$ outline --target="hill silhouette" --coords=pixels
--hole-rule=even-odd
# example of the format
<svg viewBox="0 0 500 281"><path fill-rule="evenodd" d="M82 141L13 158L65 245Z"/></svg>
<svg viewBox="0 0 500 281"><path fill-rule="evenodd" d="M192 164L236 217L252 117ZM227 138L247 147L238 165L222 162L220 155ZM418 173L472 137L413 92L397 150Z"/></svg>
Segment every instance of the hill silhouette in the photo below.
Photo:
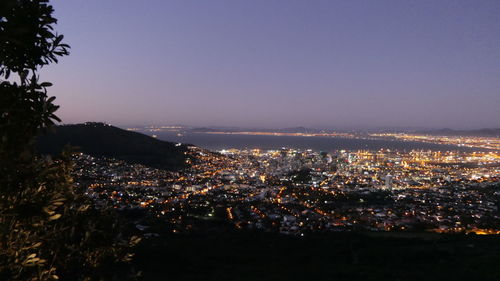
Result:
<svg viewBox="0 0 500 281"><path fill-rule="evenodd" d="M487 128L472 130L455 130L447 128L443 128L445 129L430 130L424 131L420 131L420 133L423 133L431 135L456 136L472 136L495 137L500 137L500 128Z"/></svg>
<svg viewBox="0 0 500 281"><path fill-rule="evenodd" d="M44 135L38 138L36 147L40 153L54 155L60 153L66 145L78 147L78 151L97 157L109 157L123 160L130 163L147 165L148 166L168 170L178 170L186 167L186 156L187 146L159 140L140 133L125 130L109 125L102 123L89 123L57 126L55 132Z"/></svg>

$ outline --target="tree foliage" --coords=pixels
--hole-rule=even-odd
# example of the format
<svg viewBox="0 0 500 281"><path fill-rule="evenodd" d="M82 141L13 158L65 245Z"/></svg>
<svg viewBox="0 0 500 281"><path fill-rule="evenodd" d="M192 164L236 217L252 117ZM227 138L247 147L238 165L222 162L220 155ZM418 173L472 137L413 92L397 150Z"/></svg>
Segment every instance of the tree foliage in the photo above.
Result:
<svg viewBox="0 0 500 281"><path fill-rule="evenodd" d="M4 75L8 79L11 72L26 75L25 72L30 70L34 72L41 67L50 63L59 61L56 57L68 55L69 45L62 43L63 35L54 34L53 25L58 21L52 17L53 7L48 4L48 0L30 1L22 1L4 0L0 6L2 17L0 21L0 52L2 55L0 59L0 75Z"/></svg>
<svg viewBox="0 0 500 281"><path fill-rule="evenodd" d="M33 147L35 138L61 120L54 114L58 108L54 103L55 97L48 97L47 89L52 83L39 81L38 71L44 66L57 61L59 57L68 55L69 46L62 42L64 36L54 33L54 25L58 22L52 15L53 9L47 0L1 0L0 5L0 280L94 280L125 279L127 274L119 276L113 272L112 267L131 259L126 249L139 240L134 237L129 239L123 237L118 220L109 210L95 208L90 200L73 189L71 154L68 150L55 160L36 154Z"/></svg>

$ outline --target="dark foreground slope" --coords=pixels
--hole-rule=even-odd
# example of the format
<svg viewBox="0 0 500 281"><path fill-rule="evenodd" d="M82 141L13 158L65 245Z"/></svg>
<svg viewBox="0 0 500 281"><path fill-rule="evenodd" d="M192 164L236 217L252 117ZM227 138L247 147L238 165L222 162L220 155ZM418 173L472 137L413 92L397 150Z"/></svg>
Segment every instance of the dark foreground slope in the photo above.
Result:
<svg viewBox="0 0 500 281"><path fill-rule="evenodd" d="M316 281L337 280L387 281L396 280L406 281L435 280L500 280L500 238L496 236L438 235L434 237L405 237L389 236L366 233L336 233L317 235L306 237L292 237L269 233L249 232L228 232L219 234L202 233L187 235L171 235L145 240L136 252L135 268L143 272L144 280L174 280L183 281L198 280L213 281L226 280L249 281L295 281L312 280Z"/></svg>
<svg viewBox="0 0 500 281"><path fill-rule="evenodd" d="M142 164L153 167L170 170L177 170L185 167L186 156L184 153L188 149L185 145L178 146L174 143L170 142L161 141L143 134L132 132L101 123L87 123L83 124L67 125L55 127L55 133L49 133L39 138L37 144L38 151L43 154L57 154L61 152L65 145L69 145L78 147L78 151L94 156L101 157L110 157L124 160L130 163Z"/></svg>

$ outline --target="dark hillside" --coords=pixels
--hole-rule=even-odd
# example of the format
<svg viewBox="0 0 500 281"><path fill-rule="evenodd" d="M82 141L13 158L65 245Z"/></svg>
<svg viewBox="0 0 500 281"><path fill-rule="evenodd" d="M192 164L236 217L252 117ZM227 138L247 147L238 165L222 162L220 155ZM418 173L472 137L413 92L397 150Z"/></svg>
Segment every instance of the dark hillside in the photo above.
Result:
<svg viewBox="0 0 500 281"><path fill-rule="evenodd" d="M500 260L498 236L490 236L417 234L413 237L402 234L392 233L395 237L383 235L387 233L336 233L312 235L308 237L294 237L262 232L228 232L218 233L201 233L186 235L171 235L145 240L136 251L135 265L143 274L144 280L203 280L207 281L226 280L251 281L257 280L268 281L297 281L310 280L325 281L334 280L391 281L494 280L500 280L500 270L498 266Z"/></svg>
<svg viewBox="0 0 500 281"><path fill-rule="evenodd" d="M67 125L56 127L55 133L49 133L37 139L37 148L40 153L45 154L56 154L61 152L65 145L78 146L78 150L89 155L100 157L110 157L120 159L132 163L142 164L153 167L169 170L178 170L186 167L185 161L186 157L187 145L176 146L176 143L161 141L143 134L125 130L112 126L101 123L87 123L83 124Z"/></svg>

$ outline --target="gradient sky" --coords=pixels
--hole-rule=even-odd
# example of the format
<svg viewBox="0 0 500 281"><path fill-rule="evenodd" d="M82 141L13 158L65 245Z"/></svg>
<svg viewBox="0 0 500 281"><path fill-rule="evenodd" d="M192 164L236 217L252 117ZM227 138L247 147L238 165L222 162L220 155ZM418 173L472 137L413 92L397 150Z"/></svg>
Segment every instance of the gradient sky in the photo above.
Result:
<svg viewBox="0 0 500 281"><path fill-rule="evenodd" d="M368 1L272 1L229 1L150 0L144 1L104 0L54 0L53 4L59 23L57 29L71 46L71 54L58 64L47 67L42 73L42 80L55 82L50 92L61 106L59 113L65 123L89 121L103 121L121 126L151 124L181 124L199 126L287 127L298 126L337 128L359 127L403 126L467 128L500 127L500 1L466 0Z"/></svg>

